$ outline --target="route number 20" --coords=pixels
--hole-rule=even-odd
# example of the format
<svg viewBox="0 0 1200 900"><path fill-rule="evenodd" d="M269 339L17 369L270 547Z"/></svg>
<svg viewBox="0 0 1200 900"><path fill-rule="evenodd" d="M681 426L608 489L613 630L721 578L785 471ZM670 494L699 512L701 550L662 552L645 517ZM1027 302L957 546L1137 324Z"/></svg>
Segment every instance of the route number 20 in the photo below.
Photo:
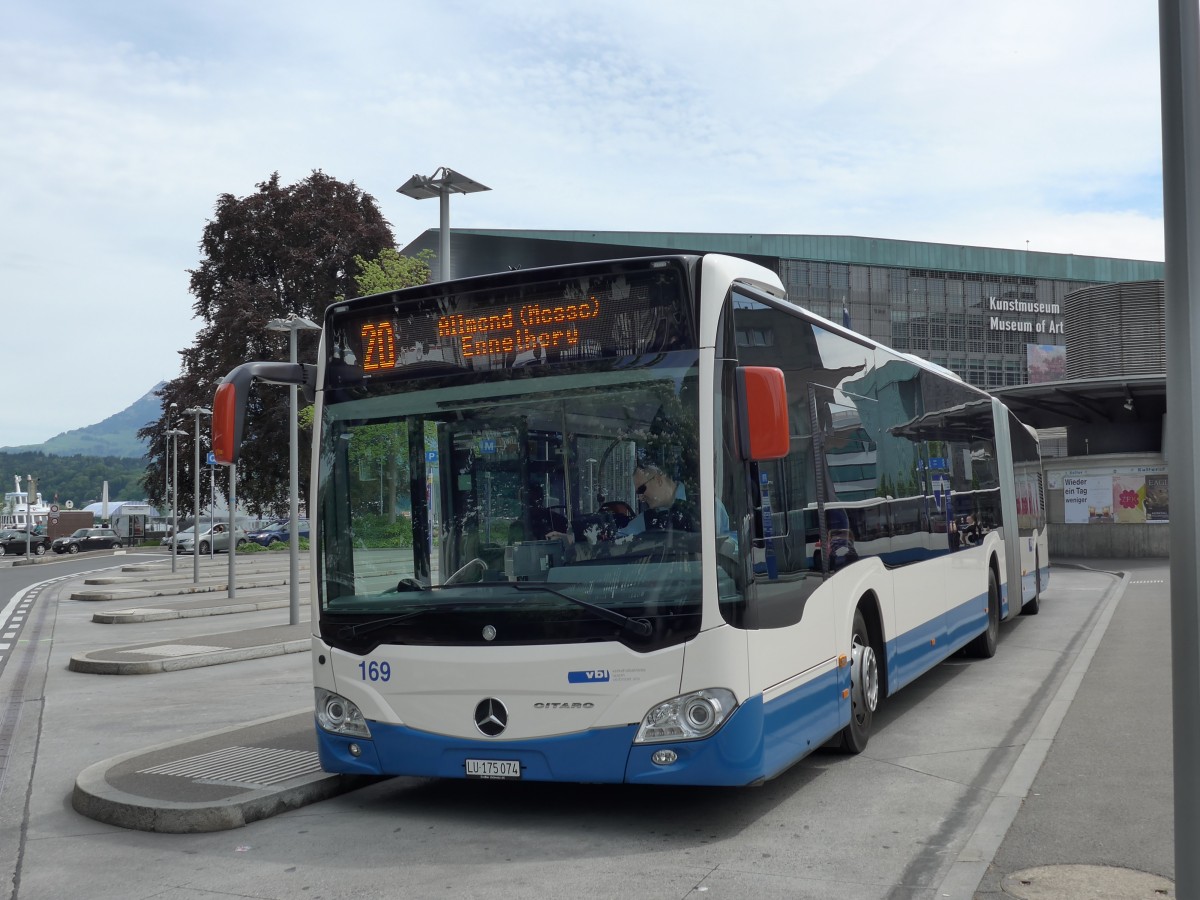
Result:
<svg viewBox="0 0 1200 900"><path fill-rule="evenodd" d="M387 370L394 367L396 360L395 337L391 322L380 322L378 323L365 323L361 328L361 334L364 350L363 371Z"/></svg>

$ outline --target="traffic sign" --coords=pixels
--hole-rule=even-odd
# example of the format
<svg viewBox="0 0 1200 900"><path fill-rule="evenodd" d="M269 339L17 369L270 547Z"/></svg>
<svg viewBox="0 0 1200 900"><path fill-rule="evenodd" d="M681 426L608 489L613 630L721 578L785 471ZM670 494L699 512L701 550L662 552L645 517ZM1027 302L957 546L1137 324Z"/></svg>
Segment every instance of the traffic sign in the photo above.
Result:
<svg viewBox="0 0 1200 900"><path fill-rule="evenodd" d="M215 452L209 451L207 454L207 465L212 466L216 464Z"/></svg>

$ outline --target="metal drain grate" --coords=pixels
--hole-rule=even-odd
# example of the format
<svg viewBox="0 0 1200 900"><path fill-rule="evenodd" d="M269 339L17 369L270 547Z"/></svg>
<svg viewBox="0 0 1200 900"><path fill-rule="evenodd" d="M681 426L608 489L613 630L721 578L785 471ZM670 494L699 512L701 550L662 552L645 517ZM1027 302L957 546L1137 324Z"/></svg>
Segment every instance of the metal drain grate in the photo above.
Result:
<svg viewBox="0 0 1200 900"><path fill-rule="evenodd" d="M321 771L318 753L311 751L287 750L271 748L230 747L142 770L139 774L154 774L187 777L206 784L252 787L275 784Z"/></svg>

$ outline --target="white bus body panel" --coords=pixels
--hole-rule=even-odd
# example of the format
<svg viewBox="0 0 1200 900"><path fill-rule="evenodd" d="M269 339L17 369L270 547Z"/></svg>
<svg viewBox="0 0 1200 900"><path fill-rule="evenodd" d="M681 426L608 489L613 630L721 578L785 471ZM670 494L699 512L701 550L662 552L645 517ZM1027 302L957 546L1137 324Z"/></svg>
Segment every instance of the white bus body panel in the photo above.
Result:
<svg viewBox="0 0 1200 900"><path fill-rule="evenodd" d="M475 707L488 696L501 700L511 711L505 740L525 740L639 722L651 707L678 694L685 653L683 645L648 654L634 653L618 643L571 644L558 646L432 647L382 644L364 658L331 649L318 639L314 647L314 683L355 702L367 720L403 725L423 732L468 739L481 738L474 721ZM370 666L388 663L389 680L369 680ZM571 682L571 673L591 673L591 679ZM318 663L316 656L326 656L326 665Z"/></svg>

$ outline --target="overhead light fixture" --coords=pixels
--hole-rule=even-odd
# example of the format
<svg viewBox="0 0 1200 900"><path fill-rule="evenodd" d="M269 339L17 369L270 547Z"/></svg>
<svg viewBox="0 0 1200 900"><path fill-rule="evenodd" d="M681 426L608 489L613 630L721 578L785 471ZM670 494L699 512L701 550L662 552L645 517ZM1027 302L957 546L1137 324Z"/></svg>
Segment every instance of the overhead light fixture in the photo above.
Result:
<svg viewBox="0 0 1200 900"><path fill-rule="evenodd" d="M438 261L440 282L450 279L449 196L453 193L464 194L491 190L490 188L471 179L447 167L441 167L431 176L414 175L399 188L397 192L415 199L440 198L439 256Z"/></svg>

